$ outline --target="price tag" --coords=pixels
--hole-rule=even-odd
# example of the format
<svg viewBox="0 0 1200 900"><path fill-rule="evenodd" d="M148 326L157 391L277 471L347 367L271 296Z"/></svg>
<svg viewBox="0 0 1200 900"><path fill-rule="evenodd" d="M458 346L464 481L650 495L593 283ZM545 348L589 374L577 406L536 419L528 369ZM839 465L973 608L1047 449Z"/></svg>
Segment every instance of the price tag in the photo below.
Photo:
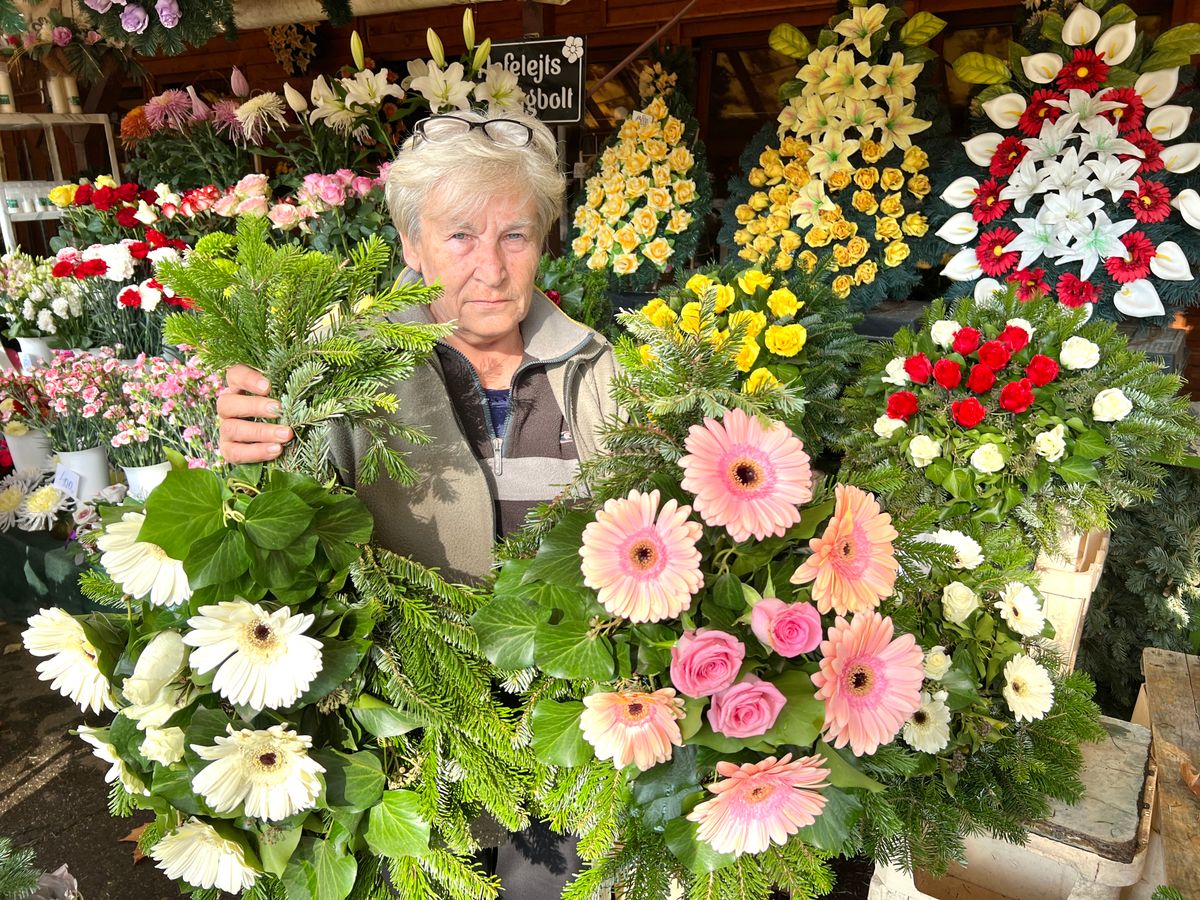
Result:
<svg viewBox="0 0 1200 900"><path fill-rule="evenodd" d="M19 366L22 371L27 371L33 368L36 364L35 358L30 354L26 352L17 352Z"/></svg>
<svg viewBox="0 0 1200 900"><path fill-rule="evenodd" d="M653 123L654 121L653 117L641 110L631 112L630 117L635 123L642 125L647 125Z"/></svg>
<svg viewBox="0 0 1200 900"><path fill-rule="evenodd" d="M74 499L78 499L78 493L80 484L81 476L76 472L67 468L60 463L57 467L53 483L53 485Z"/></svg>
<svg viewBox="0 0 1200 900"><path fill-rule="evenodd" d="M588 163L581 161L576 161L573 165L573 177L576 179L582 179L586 177L588 172Z"/></svg>

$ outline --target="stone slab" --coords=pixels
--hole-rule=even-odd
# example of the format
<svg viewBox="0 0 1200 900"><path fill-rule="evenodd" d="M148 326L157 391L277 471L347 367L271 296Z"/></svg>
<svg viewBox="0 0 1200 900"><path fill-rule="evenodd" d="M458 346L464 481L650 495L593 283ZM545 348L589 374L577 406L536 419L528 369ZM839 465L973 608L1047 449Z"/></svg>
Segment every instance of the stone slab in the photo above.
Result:
<svg viewBox="0 0 1200 900"><path fill-rule="evenodd" d="M1184 330L1168 327L1146 326L1129 323L1124 323L1118 326L1119 332L1129 338L1129 348L1144 352L1148 358L1158 361L1170 372L1182 375L1187 367L1188 351L1186 340L1187 334Z"/></svg>
<svg viewBox="0 0 1200 900"><path fill-rule="evenodd" d="M883 341L892 339L899 330L906 327L915 330L922 317L931 305L928 301L886 301L865 312L864 317L855 327L855 331L871 340Z"/></svg>

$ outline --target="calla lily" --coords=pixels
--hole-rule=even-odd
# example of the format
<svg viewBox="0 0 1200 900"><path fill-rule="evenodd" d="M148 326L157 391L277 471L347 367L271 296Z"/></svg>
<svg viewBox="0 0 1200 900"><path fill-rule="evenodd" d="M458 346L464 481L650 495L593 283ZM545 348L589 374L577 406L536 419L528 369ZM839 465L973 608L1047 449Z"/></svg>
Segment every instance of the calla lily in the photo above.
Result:
<svg viewBox="0 0 1200 900"><path fill-rule="evenodd" d="M1144 73L1140 75L1134 85L1134 89L1141 97L1146 107L1153 108L1161 106L1171 99L1178 87L1179 67Z"/></svg>
<svg viewBox="0 0 1200 900"><path fill-rule="evenodd" d="M1016 127L1021 115L1026 109L1027 104L1025 98L1015 92L1001 95L986 102L982 105L983 110L993 123L1002 128L1009 129Z"/></svg>
<svg viewBox="0 0 1200 900"><path fill-rule="evenodd" d="M971 205L974 200L980 184L976 178L969 176L962 176L951 183L941 194L941 199L955 209L964 209Z"/></svg>
<svg viewBox="0 0 1200 900"><path fill-rule="evenodd" d="M1172 173L1183 174L1192 171L1200 162L1200 143L1182 143L1165 148L1160 155L1165 168Z"/></svg>
<svg viewBox="0 0 1200 900"><path fill-rule="evenodd" d="M1119 312L1132 317L1144 317L1159 316L1165 314L1165 310L1157 291L1151 282L1146 279L1138 279L1122 286L1114 296L1114 305Z"/></svg>
<svg viewBox="0 0 1200 900"><path fill-rule="evenodd" d="M1127 23L1110 27L1098 38L1094 50L1103 57L1105 63L1111 66L1119 65L1129 57L1133 50L1136 40L1136 23L1132 21Z"/></svg>
<svg viewBox="0 0 1200 900"><path fill-rule="evenodd" d="M1174 105L1165 105L1152 110L1146 118L1146 127L1158 141L1164 142L1174 139L1183 133L1189 124L1191 111L1189 107Z"/></svg>
<svg viewBox="0 0 1200 900"><path fill-rule="evenodd" d="M960 281L975 281L982 273L974 248L967 248L958 252L942 270L942 274L953 280Z"/></svg>
<svg viewBox="0 0 1200 900"><path fill-rule="evenodd" d="M1082 3L1078 3L1064 23L1062 31L1062 41L1070 46L1081 46L1090 43L1098 34L1102 24L1100 15Z"/></svg>
<svg viewBox="0 0 1200 900"><path fill-rule="evenodd" d="M1193 277L1183 249L1174 241L1164 241L1158 245L1150 262L1150 270L1157 277L1164 280L1179 281L1190 281Z"/></svg>
<svg viewBox="0 0 1200 900"><path fill-rule="evenodd" d="M1021 62L1025 76L1032 82L1039 84L1047 84L1054 80L1064 65L1062 57L1054 53L1044 52L1022 57Z"/></svg>
<svg viewBox="0 0 1200 900"><path fill-rule="evenodd" d="M962 143L970 160L976 165L985 167L989 165L996 150L1004 137L998 133L988 132L976 136Z"/></svg>
<svg viewBox="0 0 1200 900"><path fill-rule="evenodd" d="M974 239L978 234L978 226L970 212L961 212L952 216L937 230L936 234L949 243L957 245L965 244Z"/></svg>
<svg viewBox="0 0 1200 900"><path fill-rule="evenodd" d="M977 303L984 304L990 304L996 293L1006 290L997 279L988 277L979 280L976 285L974 291L974 298Z"/></svg>
<svg viewBox="0 0 1200 900"><path fill-rule="evenodd" d="M1183 218L1191 227L1200 230L1200 196L1195 189L1188 188L1180 192L1170 203L1180 211Z"/></svg>

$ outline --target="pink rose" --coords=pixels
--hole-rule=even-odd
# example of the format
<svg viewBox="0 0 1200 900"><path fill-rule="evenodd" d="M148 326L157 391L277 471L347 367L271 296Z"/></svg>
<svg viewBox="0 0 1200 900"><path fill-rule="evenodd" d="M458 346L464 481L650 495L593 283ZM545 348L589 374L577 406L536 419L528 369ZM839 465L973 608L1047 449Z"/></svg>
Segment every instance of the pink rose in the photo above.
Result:
<svg viewBox="0 0 1200 900"><path fill-rule="evenodd" d="M242 177L232 190L243 198L256 195L266 196L268 192L268 176L264 174L252 173Z"/></svg>
<svg viewBox="0 0 1200 900"><path fill-rule="evenodd" d="M820 644L822 637L820 615L816 607L808 603L787 604L777 598L764 598L753 606L751 617L751 626L754 633L762 644L784 657L792 657L813 651Z"/></svg>
<svg viewBox="0 0 1200 900"><path fill-rule="evenodd" d="M342 206L345 201L345 190L341 183L336 179L331 177L322 182L319 189L319 196L322 201L331 206L338 207Z"/></svg>
<svg viewBox="0 0 1200 900"><path fill-rule="evenodd" d="M374 188L375 182L372 178L365 176L355 176L351 183L351 187L356 195L360 197L364 197Z"/></svg>
<svg viewBox="0 0 1200 900"><path fill-rule="evenodd" d="M236 216L248 215L266 216L268 212L269 206L267 199L261 196L254 196L246 199L239 203L236 209Z"/></svg>
<svg viewBox="0 0 1200 900"><path fill-rule="evenodd" d="M695 698L706 697L731 686L736 678L745 655L745 646L736 638L720 630L702 628L695 631L685 631L671 650L670 676L673 686L683 694Z"/></svg>
<svg viewBox="0 0 1200 900"><path fill-rule="evenodd" d="M296 206L289 203L280 203L270 208L268 216L273 224L282 230L289 230L299 224L301 216Z"/></svg>
<svg viewBox="0 0 1200 900"><path fill-rule="evenodd" d="M354 173L349 169L343 168L337 170L332 177L337 179L343 187L349 187L354 179Z"/></svg>
<svg viewBox="0 0 1200 900"><path fill-rule="evenodd" d="M235 211L240 201L234 193L231 192L224 195L213 204L212 210L216 215L228 218L235 216Z"/></svg>
<svg viewBox="0 0 1200 900"><path fill-rule="evenodd" d="M64 47L71 42L73 35L70 29L63 26L56 26L52 32L52 39L54 44L59 47Z"/></svg>
<svg viewBox="0 0 1200 900"><path fill-rule="evenodd" d="M780 712L786 704L786 699L774 685L750 674L734 685L714 695L708 713L708 721L714 731L732 738L743 738L761 735L772 728Z"/></svg>

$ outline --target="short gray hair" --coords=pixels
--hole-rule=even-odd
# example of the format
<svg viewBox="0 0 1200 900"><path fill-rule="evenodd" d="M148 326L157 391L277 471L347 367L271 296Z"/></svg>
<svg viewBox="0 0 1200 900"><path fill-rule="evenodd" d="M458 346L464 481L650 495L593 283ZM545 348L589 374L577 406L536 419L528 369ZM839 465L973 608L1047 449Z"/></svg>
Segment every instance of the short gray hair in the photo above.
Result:
<svg viewBox="0 0 1200 900"><path fill-rule="evenodd" d="M520 112L451 111L452 115L474 122L484 122L494 118L512 119L528 126L533 134L529 145L519 148L498 144L477 128L455 137L435 143L410 137L404 144L387 174L385 195L395 229L413 240L419 239L420 221L431 194L439 192L440 212L448 216L467 215L480 209L490 198L499 195L523 194L534 202L539 239L544 238L560 214L566 183L558 167L557 143L551 131L537 119Z"/></svg>

